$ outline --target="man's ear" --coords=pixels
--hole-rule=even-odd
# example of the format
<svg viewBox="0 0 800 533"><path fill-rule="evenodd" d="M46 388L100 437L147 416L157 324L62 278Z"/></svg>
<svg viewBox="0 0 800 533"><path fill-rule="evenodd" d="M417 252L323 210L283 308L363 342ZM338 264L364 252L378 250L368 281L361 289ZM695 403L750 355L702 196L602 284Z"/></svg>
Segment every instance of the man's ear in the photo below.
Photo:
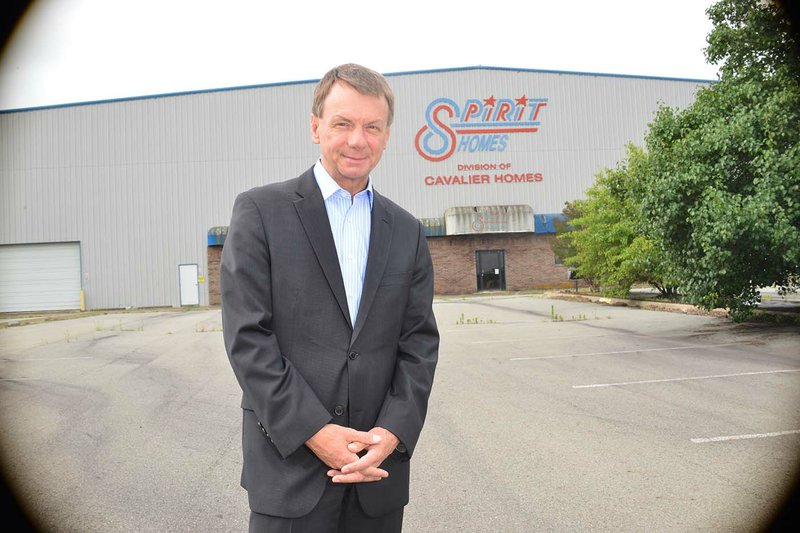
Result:
<svg viewBox="0 0 800 533"><path fill-rule="evenodd" d="M312 113L311 118L310 128L312 141L315 144L319 144L320 140L319 139L319 131L318 133L319 123L320 119L313 114Z"/></svg>

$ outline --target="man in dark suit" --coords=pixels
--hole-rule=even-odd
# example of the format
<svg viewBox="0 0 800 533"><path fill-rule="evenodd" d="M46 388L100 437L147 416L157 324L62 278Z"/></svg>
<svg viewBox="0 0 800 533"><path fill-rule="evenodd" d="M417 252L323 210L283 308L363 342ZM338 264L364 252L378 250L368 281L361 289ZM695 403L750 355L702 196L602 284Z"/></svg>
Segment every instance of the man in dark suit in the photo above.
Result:
<svg viewBox="0 0 800 533"><path fill-rule="evenodd" d="M400 531L409 489L409 462L422 428L437 361L439 337L432 309L433 269L422 225L417 219L373 189L370 175L387 147L395 99L383 75L350 63L330 70L315 88L310 134L322 153L319 162L296 179L252 189L237 196L222 256L221 279L224 340L232 368L243 391L243 486L249 494L251 531L382 532Z"/></svg>

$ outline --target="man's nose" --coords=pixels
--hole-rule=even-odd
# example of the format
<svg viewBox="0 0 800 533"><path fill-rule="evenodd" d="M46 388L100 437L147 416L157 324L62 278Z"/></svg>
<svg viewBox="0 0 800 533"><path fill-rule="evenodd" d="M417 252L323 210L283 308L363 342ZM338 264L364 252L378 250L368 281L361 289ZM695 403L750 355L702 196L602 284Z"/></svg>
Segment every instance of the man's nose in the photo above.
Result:
<svg viewBox="0 0 800 533"><path fill-rule="evenodd" d="M362 128L356 127L351 129L348 136L348 145L355 147L360 147L366 145L366 137L365 133Z"/></svg>

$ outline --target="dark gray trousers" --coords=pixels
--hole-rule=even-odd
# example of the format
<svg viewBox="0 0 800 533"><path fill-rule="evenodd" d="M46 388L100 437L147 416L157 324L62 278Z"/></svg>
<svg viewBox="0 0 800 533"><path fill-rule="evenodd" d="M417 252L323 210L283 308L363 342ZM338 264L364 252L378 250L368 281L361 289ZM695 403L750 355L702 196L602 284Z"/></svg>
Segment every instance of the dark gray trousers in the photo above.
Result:
<svg viewBox="0 0 800 533"><path fill-rule="evenodd" d="M249 524L249 533L398 533L402 532L403 508L380 517L375 518L365 515L359 503L356 492L352 484L336 484L329 482L317 506L307 515L297 518L283 518L251 512Z"/></svg>

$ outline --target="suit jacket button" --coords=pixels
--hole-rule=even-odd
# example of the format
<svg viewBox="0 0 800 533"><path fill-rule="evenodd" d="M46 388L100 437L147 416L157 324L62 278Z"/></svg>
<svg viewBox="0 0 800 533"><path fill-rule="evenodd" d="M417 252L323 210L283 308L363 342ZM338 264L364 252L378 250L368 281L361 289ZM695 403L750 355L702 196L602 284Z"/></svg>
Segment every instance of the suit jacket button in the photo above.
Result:
<svg viewBox="0 0 800 533"><path fill-rule="evenodd" d="M359 353L354 351L353 351L349 353L348 356L350 360L354 360L359 357Z"/></svg>
<svg viewBox="0 0 800 533"><path fill-rule="evenodd" d="M334 411L335 415L340 416L344 414L344 409L341 405L337 405L336 407L335 405Z"/></svg>

